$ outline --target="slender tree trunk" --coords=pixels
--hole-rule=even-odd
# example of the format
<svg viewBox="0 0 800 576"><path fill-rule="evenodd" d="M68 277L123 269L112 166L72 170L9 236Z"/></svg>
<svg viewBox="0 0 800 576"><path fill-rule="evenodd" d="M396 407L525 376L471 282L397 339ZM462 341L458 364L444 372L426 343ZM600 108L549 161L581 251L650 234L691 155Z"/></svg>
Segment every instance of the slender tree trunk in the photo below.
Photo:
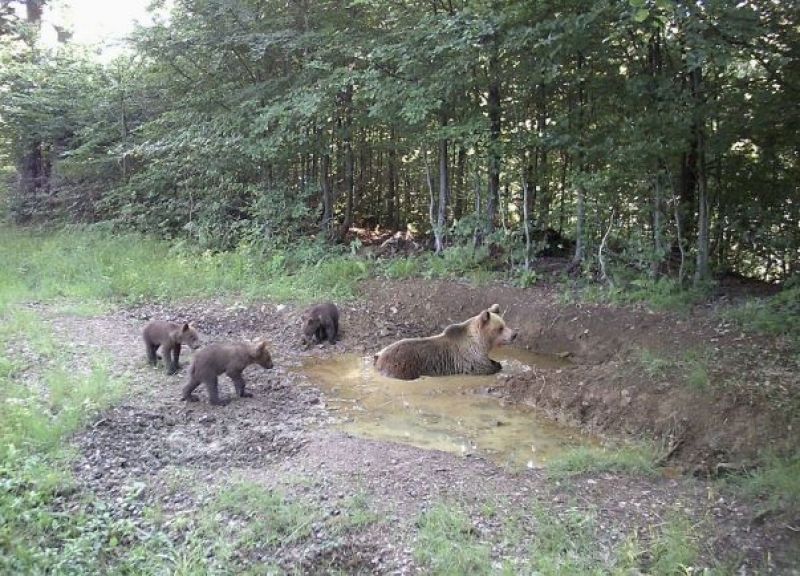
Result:
<svg viewBox="0 0 800 576"><path fill-rule="evenodd" d="M436 254L440 254L444 249L444 234L446 223L446 212L448 203L449 187L448 152L448 146L447 139L442 137L439 141L439 195L436 225L434 229L435 239L435 250ZM440 122L442 129L446 128L448 120L446 113L442 112L440 115Z"/></svg>
<svg viewBox="0 0 800 576"><path fill-rule="evenodd" d="M437 242L436 231L436 199L434 191L433 177L429 161L427 149L423 149L422 152L424 161L426 182L429 194L429 203L428 210L429 222L434 235L434 242Z"/></svg>
<svg viewBox="0 0 800 576"><path fill-rule="evenodd" d="M579 265L584 261L586 250L586 241L584 237L585 219L585 190L583 182L579 181L576 188L576 240L575 251L573 259L573 265ZM585 102L584 85L583 80L580 80L578 86L578 132L581 133L583 129L583 119ZM586 164L583 150L578 150L578 171L581 178L585 172ZM579 51L577 59L577 70L580 75L583 67L583 55ZM583 138L581 138L581 149L583 146Z"/></svg>
<svg viewBox="0 0 800 576"><path fill-rule="evenodd" d="M479 246L483 243L483 239L484 227L482 223L481 188L482 190L481 180L478 168L476 166L474 181L475 208L476 222L473 237L473 244L476 249Z"/></svg>
<svg viewBox="0 0 800 576"><path fill-rule="evenodd" d="M584 237L585 217L585 193L583 184L581 183L576 186L576 239L575 250L573 260L573 264L581 264L585 257L585 241Z"/></svg>
<svg viewBox="0 0 800 576"><path fill-rule="evenodd" d="M488 89L488 112L490 127L488 154L488 187L487 210L487 230L490 234L494 229L499 200L500 156L501 110L499 67L498 57L495 49L489 60L488 72L490 81Z"/></svg>
<svg viewBox="0 0 800 576"><path fill-rule="evenodd" d="M653 248L654 252L651 263L650 277L654 279L658 278L664 254L663 231L663 210L662 212L663 201L662 182L660 173L653 178L652 222L653 230Z"/></svg>
<svg viewBox="0 0 800 576"><path fill-rule="evenodd" d="M524 266L526 271L530 269L532 248L529 217L530 211L530 207L529 197L530 193L529 166L529 162L527 158L523 158L522 165L526 167L522 178L523 196L522 202L523 216L523 226L525 241L525 251Z"/></svg>
<svg viewBox="0 0 800 576"><path fill-rule="evenodd" d="M710 278L709 259L709 202L707 186L707 177L705 143L705 130L703 124L702 113L698 113L696 138L697 144L697 185L698 207L697 234L697 255L694 282L696 286L705 282ZM692 92L697 106L701 106L703 101L702 70L698 67L691 71Z"/></svg>
<svg viewBox="0 0 800 576"><path fill-rule="evenodd" d="M397 206L397 178L396 155L396 148L394 128L390 130L390 138L388 154L388 172L387 179L388 183L387 190L387 219L388 227L392 230L398 229Z"/></svg>
<svg viewBox="0 0 800 576"><path fill-rule="evenodd" d="M463 214L465 175L466 149L459 145L457 154L455 179L454 184L451 188L451 193L453 201L453 219L456 221L460 220Z"/></svg>
<svg viewBox="0 0 800 576"><path fill-rule="evenodd" d="M354 191L355 184L354 179L354 156L352 148L352 113L351 109L352 95L352 86L348 86L345 91L343 96L344 110L342 145L344 157L344 184L346 197L346 202L344 220L340 232L340 238L344 238L352 225L353 221Z"/></svg>

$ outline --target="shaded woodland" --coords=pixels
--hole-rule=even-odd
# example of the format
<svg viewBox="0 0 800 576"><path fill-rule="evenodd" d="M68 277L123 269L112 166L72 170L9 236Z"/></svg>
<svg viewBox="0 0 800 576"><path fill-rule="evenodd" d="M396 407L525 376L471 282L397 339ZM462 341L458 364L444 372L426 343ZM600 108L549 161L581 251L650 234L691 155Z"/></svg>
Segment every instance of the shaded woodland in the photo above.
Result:
<svg viewBox="0 0 800 576"><path fill-rule="evenodd" d="M0 159L15 167L8 211L18 223L88 222L141 231L213 250L280 247L307 240L336 243L348 240L350 229L409 230L437 253L457 244L502 255L511 266L527 269L540 254L567 256L572 270L613 281L615 269L656 278L667 275L679 285L700 284L725 271L780 282L800 272L800 27L800 5L794 2L633 0L569 1L357 1L181 0L154 26L136 30L127 52L108 63L70 42L66 30L58 48L44 48L38 41L42 0L3 1L0 17Z"/></svg>

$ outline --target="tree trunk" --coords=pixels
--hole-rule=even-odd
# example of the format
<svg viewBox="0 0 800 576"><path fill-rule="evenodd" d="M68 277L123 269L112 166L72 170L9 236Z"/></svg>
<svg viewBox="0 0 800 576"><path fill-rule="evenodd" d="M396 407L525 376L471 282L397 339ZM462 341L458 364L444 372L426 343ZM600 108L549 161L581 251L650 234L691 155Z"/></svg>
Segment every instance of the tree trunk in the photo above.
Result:
<svg viewBox="0 0 800 576"><path fill-rule="evenodd" d="M500 83L498 65L498 57L495 49L490 58L488 71L490 82L488 89L488 112L490 127L488 154L488 180L487 219L487 231L490 233L494 231L495 221L499 200L500 154L501 111Z"/></svg>
<svg viewBox="0 0 800 576"><path fill-rule="evenodd" d="M435 250L436 254L440 254L444 249L444 234L446 223L446 213L448 201L449 189L448 148L447 138L440 138L439 143L439 192L438 207L436 225L434 229L435 243ZM443 111L440 116L440 122L442 130L446 128L448 120L446 115Z"/></svg>
<svg viewBox="0 0 800 576"><path fill-rule="evenodd" d="M352 138L352 116L351 112L352 92L352 86L348 86L343 94L344 112L342 142L344 158L344 183L346 198L344 221L340 230L339 237L343 239L352 225L353 221L354 189L354 161L351 138Z"/></svg>
<svg viewBox="0 0 800 576"><path fill-rule="evenodd" d="M697 161L697 186L698 208L697 233L697 253L694 283L697 286L702 284L710 278L709 260L709 203L707 185L707 178L705 144L705 130L703 124L702 113L698 113L696 124ZM703 101L702 70L698 67L691 71L692 92L694 97L696 106L701 106Z"/></svg>
<svg viewBox="0 0 800 576"><path fill-rule="evenodd" d="M390 132L390 138L388 154L387 180L388 184L387 189L387 224L390 229L394 231L398 228L397 209L397 184L396 149L394 127Z"/></svg>
<svg viewBox="0 0 800 576"><path fill-rule="evenodd" d="M466 150L463 146L459 146L457 154L456 171L454 184L451 188L451 194L453 201L453 219L458 222L463 214L464 191L465 179Z"/></svg>

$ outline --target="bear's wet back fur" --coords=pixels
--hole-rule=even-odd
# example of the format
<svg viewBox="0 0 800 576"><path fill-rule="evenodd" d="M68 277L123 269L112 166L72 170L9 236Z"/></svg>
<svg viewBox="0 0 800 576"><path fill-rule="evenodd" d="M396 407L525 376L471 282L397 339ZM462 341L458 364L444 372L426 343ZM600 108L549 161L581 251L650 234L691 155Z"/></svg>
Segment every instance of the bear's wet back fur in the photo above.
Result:
<svg viewBox="0 0 800 576"><path fill-rule="evenodd" d="M501 370L501 365L489 357L489 352L496 346L507 344L514 340L517 334L515 330L510 329L499 314L499 306L496 304L462 323L449 326L439 335L425 338L411 338L398 341L386 347L375 356L375 365L380 372L387 376L402 379L414 379L424 375L437 376L456 374L493 374Z"/></svg>

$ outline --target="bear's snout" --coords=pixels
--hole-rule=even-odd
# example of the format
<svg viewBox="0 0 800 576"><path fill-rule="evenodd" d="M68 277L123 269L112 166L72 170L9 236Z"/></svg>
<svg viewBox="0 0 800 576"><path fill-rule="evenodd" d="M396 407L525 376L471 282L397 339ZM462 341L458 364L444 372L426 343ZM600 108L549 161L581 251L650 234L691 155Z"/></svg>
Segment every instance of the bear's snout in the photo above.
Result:
<svg viewBox="0 0 800 576"><path fill-rule="evenodd" d="M514 330L515 331L511 331L509 342L513 342L516 338L518 334L518 331Z"/></svg>

